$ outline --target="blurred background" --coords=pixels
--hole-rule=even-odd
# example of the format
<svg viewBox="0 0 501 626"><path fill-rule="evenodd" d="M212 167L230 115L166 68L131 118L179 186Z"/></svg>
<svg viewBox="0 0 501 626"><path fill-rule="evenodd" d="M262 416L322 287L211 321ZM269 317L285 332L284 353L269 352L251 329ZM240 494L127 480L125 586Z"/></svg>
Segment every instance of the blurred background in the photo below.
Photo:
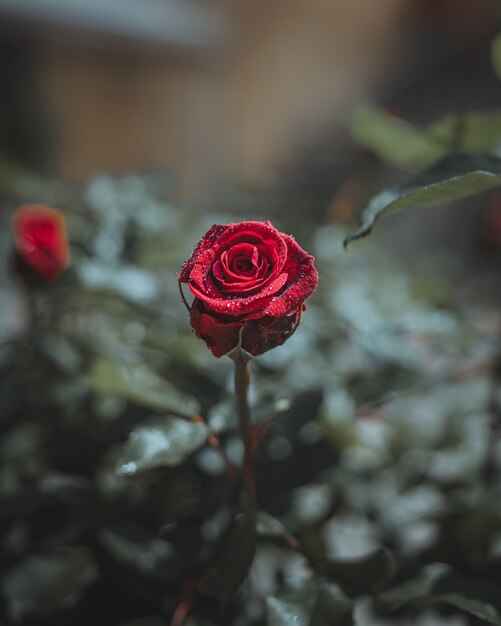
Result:
<svg viewBox="0 0 501 626"><path fill-rule="evenodd" d="M168 623L204 545L216 540L224 521L226 484L220 458L206 446L172 468L155 458L139 476L125 477L129 449L122 450L132 430L180 405L200 412L236 460L240 451L232 405L231 366L227 359L216 361L192 335L177 290L176 273L200 237L214 222L268 218L317 256L321 282L295 338L254 363L253 411L256 422L278 419L256 455L259 505L266 515L280 517L311 551L335 558L358 558L381 546L392 551L397 563L392 590L427 573L430 565L442 564L434 597L455 594L456 603L402 607L396 600L370 605L368 587L356 602L356 626L497 624L489 610L501 611L497 588L501 569L499 337L501 333L501 192L491 191L467 201L403 213L381 223L369 240L343 251L342 242L371 196L420 169L387 156L373 130L408 123L421 130L452 113L499 112L501 84L491 64L491 43L500 26L498 0L50 0L0 0L0 551L1 579L0 624L84 624L101 614L110 625L151 626ZM11 213L23 203L42 203L62 209L68 220L73 262L60 281L35 295L39 325L30 327L32 299L12 271ZM287 624L264 600L273 592L290 599L283 579L306 571L304 559L283 552L264 517L256 560L241 594L222 617L204 595L190 626ZM501 144L501 124L490 135L498 151ZM369 122L359 112L377 110Z"/></svg>
<svg viewBox="0 0 501 626"><path fill-rule="evenodd" d="M296 179L298 167L317 184L332 185L337 159L347 166L346 123L356 101L377 94L387 105L422 122L452 108L483 107L495 104L499 96L484 57L497 22L497 3L493 0L381 0L376 11L365 1L296 0L270 3L257 1L147 0L140 5L132 0L0 2L2 103L1 128L2 152L26 165L81 183L102 171L117 173L162 167L173 168L180 173L182 197L206 206L229 184L261 189L272 181Z"/></svg>
<svg viewBox="0 0 501 626"><path fill-rule="evenodd" d="M449 112L491 108L499 101L501 90L488 61L490 41L498 23L497 0L381 0L375 12L366 1L295 0L270 4L252 1L147 0L140 5L132 0L15 2L1 0L0 11L2 99L0 121L0 148L3 159L75 183L82 183L103 172L117 174L159 168L173 169L178 177L175 199L181 206L208 210L242 206L249 212L278 203L288 212L292 201L321 217L340 190L343 206L348 200L355 215L367 198L368 181L358 185L352 180L363 166L363 157L351 142L349 126L355 105L369 97L400 117L423 125ZM459 238L468 251L472 234L468 219L446 243ZM405 228L402 250L408 250L409 239L424 243L413 224ZM444 226L435 228L432 245L440 244L448 224L448 213L443 211Z"/></svg>

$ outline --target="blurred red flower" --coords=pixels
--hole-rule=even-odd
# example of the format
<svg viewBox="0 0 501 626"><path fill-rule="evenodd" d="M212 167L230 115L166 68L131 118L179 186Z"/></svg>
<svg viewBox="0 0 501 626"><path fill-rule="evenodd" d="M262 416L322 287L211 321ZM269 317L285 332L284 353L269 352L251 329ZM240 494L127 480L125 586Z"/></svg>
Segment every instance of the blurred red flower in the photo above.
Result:
<svg viewBox="0 0 501 626"><path fill-rule="evenodd" d="M16 267L24 278L37 278L44 282L54 282L68 266L70 259L70 248L68 240L65 217L60 211L46 206L33 204L20 206L14 213L12 221L16 255Z"/></svg>

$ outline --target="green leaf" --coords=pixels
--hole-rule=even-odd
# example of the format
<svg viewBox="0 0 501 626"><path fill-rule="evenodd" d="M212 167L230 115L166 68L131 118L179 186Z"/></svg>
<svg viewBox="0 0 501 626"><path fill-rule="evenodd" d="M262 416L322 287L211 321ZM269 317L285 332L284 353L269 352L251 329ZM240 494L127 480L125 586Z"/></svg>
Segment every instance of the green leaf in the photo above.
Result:
<svg viewBox="0 0 501 626"><path fill-rule="evenodd" d="M200 412L200 404L192 397L182 393L166 381L159 377L155 372L143 365L129 367L106 358L100 358L95 361L88 377L89 384L94 391L121 396L144 407L187 417Z"/></svg>
<svg viewBox="0 0 501 626"><path fill-rule="evenodd" d="M436 588L438 583L446 578L450 572L450 568L442 564L434 564L425 568L418 577L379 595L379 600L392 609L397 609L410 602L418 603L420 605L448 604L464 611L496 626L501 626L501 617L497 609L491 604L483 600L466 595L463 590L459 592L450 592L442 593Z"/></svg>
<svg viewBox="0 0 501 626"><path fill-rule="evenodd" d="M312 611L309 626L345 626L351 626L354 624L353 615L353 607L350 600L343 595L340 591L331 585L324 584L320 586L315 605Z"/></svg>
<svg viewBox="0 0 501 626"><path fill-rule="evenodd" d="M329 560L327 571L329 578L339 585L348 595L355 596L374 592L380 589L390 578L394 570L394 560L390 552L383 548L379 548L368 555L356 560Z"/></svg>
<svg viewBox="0 0 501 626"><path fill-rule="evenodd" d="M405 603L416 598L419 598L429 594L434 584L450 571L448 566L441 564L434 564L424 568L419 576L384 592L378 596L381 601L395 609L399 608Z"/></svg>
<svg viewBox="0 0 501 626"><path fill-rule="evenodd" d="M454 129L453 133L460 132L458 139L457 149L465 153L488 152L496 151L500 148L501 132L501 109L496 109L492 111L478 112L471 112L462 116L456 115L448 115L449 123Z"/></svg>
<svg viewBox="0 0 501 626"><path fill-rule="evenodd" d="M285 589L278 595L267 598L267 620L268 626L329 626L333 625L340 626L353 626L353 603L334 585L323 580L307 576L287 580Z"/></svg>
<svg viewBox="0 0 501 626"><path fill-rule="evenodd" d="M371 104L364 104L356 109L351 124L352 133L356 142L375 153L383 160L406 167L423 167L444 155L444 147L438 143L423 130L405 121L397 119Z"/></svg>
<svg viewBox="0 0 501 626"><path fill-rule="evenodd" d="M97 576L97 571L87 551L80 549L62 549L42 555L29 557L11 570L5 578L3 584L3 592L11 618L16 621L20 620L29 615L45 615L70 608L75 605L89 585L93 583Z"/></svg>
<svg viewBox="0 0 501 626"><path fill-rule="evenodd" d="M408 209L418 207L434 206L461 199L492 189L501 185L501 159L479 155L452 155L447 157L398 186L384 191L374 197L362 213L360 225L358 229L347 237L344 242L345 246L352 241L367 236L377 219Z"/></svg>
<svg viewBox="0 0 501 626"><path fill-rule="evenodd" d="M256 547L256 515L254 504L248 499L245 510L237 514L229 533L218 566L218 571L216 577L217 598L222 609L226 607L244 580L253 561Z"/></svg>
<svg viewBox="0 0 501 626"><path fill-rule="evenodd" d="M501 618L497 609L490 604L486 602L472 598L469 598L459 594L449 593L451 594L446 594L431 596L427 597L427 603L445 603L456 607L489 623L497 626L501 626Z"/></svg>
<svg viewBox="0 0 501 626"><path fill-rule="evenodd" d="M464 114L450 114L427 127L420 127L394 117L372 104L364 104L357 109L352 121L352 131L354 138L358 143L376 154L385 161L407 169L417 170L428 166L452 152L491 152L497 148L501 139L501 110L482 112L472 112Z"/></svg>
<svg viewBox="0 0 501 626"><path fill-rule="evenodd" d="M166 466L172 467L181 463L192 453L204 444L208 435L208 429L205 424L194 422L171 416L164 416L150 419L131 432L118 458L116 471L124 475L130 475L140 472Z"/></svg>
<svg viewBox="0 0 501 626"><path fill-rule="evenodd" d="M501 79L501 34L498 34L494 39L491 46L491 58L494 69L499 79Z"/></svg>

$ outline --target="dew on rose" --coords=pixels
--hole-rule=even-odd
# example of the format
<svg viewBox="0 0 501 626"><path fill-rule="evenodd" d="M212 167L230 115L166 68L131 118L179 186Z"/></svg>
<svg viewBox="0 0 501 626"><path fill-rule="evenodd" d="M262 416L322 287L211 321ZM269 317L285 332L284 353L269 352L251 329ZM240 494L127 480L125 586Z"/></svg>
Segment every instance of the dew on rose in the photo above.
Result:
<svg viewBox="0 0 501 626"><path fill-rule="evenodd" d="M278 231L268 222L242 222L242 223L213 226L195 248L191 258L184 265L180 277L181 281L187 283L196 300L192 303L190 319L197 336L204 340L215 356L221 356L237 346L239 329L252 319L252 324L245 328L242 347L255 356L283 343L290 336L297 325L304 300L312 293L317 283L317 274L313 257L300 248L293 238ZM264 278L260 273L263 263L258 263L259 254L272 264ZM204 251L210 247L211 255L203 257ZM271 322L276 325L268 329ZM253 266L256 273L251 274Z"/></svg>

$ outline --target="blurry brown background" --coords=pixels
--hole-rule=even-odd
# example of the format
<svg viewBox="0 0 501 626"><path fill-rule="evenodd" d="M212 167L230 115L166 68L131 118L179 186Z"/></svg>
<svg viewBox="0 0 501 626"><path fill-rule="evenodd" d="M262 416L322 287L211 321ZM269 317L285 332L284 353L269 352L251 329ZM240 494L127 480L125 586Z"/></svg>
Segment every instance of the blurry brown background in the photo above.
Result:
<svg viewBox="0 0 501 626"><path fill-rule="evenodd" d="M2 90L0 109L0 153L74 181L83 181L101 171L119 172L161 167L173 168L180 173L181 197L196 203L230 183L258 187L291 174L300 151L313 152L326 136L332 138L331 151L336 151L336 135L345 128L352 106L363 97L391 87L391 75L405 76L407 59L413 59L415 42L420 40L419 60L427 67L441 63L441 41L446 56L489 36L498 9L495 0L223 0L189 2L162 0L121 1L53 0L19 3L12 0L0 0L0 75ZM427 36L433 42L427 50Z"/></svg>

